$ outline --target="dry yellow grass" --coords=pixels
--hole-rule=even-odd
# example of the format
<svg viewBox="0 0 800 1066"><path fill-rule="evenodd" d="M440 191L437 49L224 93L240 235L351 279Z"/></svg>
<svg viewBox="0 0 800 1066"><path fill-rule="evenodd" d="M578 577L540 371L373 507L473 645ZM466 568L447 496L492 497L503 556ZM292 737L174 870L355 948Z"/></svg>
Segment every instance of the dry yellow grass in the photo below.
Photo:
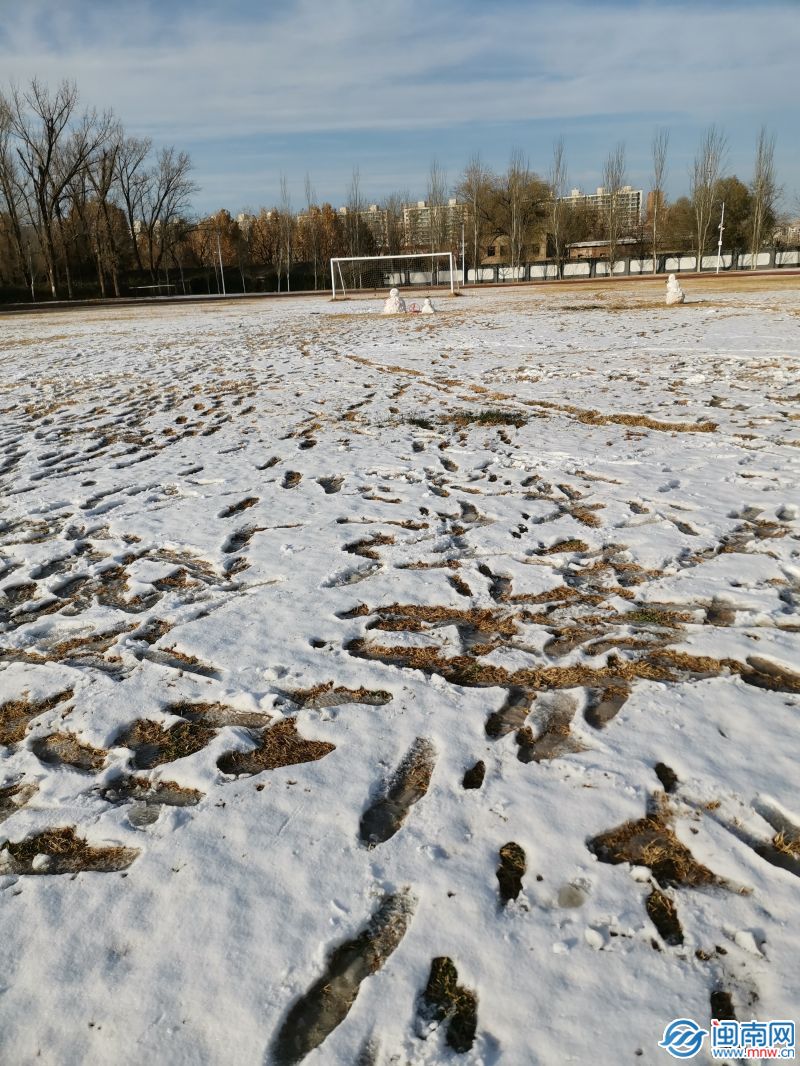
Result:
<svg viewBox="0 0 800 1066"><path fill-rule="evenodd" d="M446 1042L457 1053L465 1053L472 1048L477 1027L477 995L470 989L458 984L458 972L450 957L437 957L432 960L428 982L421 999L425 1019L446 1022Z"/></svg>
<svg viewBox="0 0 800 1066"><path fill-rule="evenodd" d="M593 409L580 408L573 405L536 400L525 400L526 406L573 415L578 422L597 426L611 424L639 427L666 432L708 433L717 431L718 423L707 421L694 423L668 422L657 420L645 415L625 413L606 413Z"/></svg>
<svg viewBox="0 0 800 1066"><path fill-rule="evenodd" d="M380 705L390 702L393 698L391 693L385 690L369 689L362 687L358 689L351 689L341 686L334 687L334 681L321 683L306 689L287 690L286 696L299 707L314 709L351 703L355 704Z"/></svg>
<svg viewBox="0 0 800 1066"><path fill-rule="evenodd" d="M321 759L335 749L335 745L321 741L308 740L298 735L294 719L288 718L280 721L261 735L258 746L254 750L246 752L236 751L225 754L218 760L217 765L222 772L230 775L255 774L289 765L311 762Z"/></svg>
<svg viewBox="0 0 800 1066"><path fill-rule="evenodd" d="M586 552L590 550L588 545L583 540L573 538L558 542L546 548L538 550L536 554L540 556L547 556L564 552Z"/></svg>
<svg viewBox="0 0 800 1066"><path fill-rule="evenodd" d="M735 660L691 655L661 648L650 649L643 658L634 660L624 659L611 655L604 666L593 668L580 664L564 667L549 666L521 669L514 671L480 662L477 657L470 655L443 657L438 647L385 646L373 643L363 638L356 638L346 646L348 651L357 657L423 671L441 676L451 683L467 687L501 686L519 686L537 691L586 686L604 688L611 681L632 681L638 678L659 681L677 681L686 676L713 677L728 672L743 675L745 680L750 680L751 672Z"/></svg>
<svg viewBox="0 0 800 1066"><path fill-rule="evenodd" d="M371 560L379 560L379 554L372 549L380 546L391 545L395 544L395 538L387 534L377 534L371 537L358 540L345 545L344 550L349 553L358 555Z"/></svg>
<svg viewBox="0 0 800 1066"><path fill-rule="evenodd" d="M0 705L0 745L8 745L17 743L23 739L28 723L35 718L73 697L74 689L67 689L53 696L38 700L32 700L24 695L15 700L8 701Z"/></svg>
<svg viewBox="0 0 800 1066"><path fill-rule="evenodd" d="M82 771L96 772L102 768L108 753L103 749L96 748L79 740L74 734L58 732L33 741L32 749L41 762L56 764L66 764Z"/></svg>
<svg viewBox="0 0 800 1066"><path fill-rule="evenodd" d="M789 834L784 831L779 831L772 839L772 843L776 850L795 859L800 859L800 834Z"/></svg>
<svg viewBox="0 0 800 1066"><path fill-rule="evenodd" d="M527 869L526 855L524 849L514 841L510 841L499 849L499 856L500 862L496 872L501 899L504 903L517 898L522 889L522 881Z"/></svg>
<svg viewBox="0 0 800 1066"><path fill-rule="evenodd" d="M112 872L123 870L130 866L139 853L138 849L119 847L109 847L93 848L83 839L77 836L72 826L47 830L17 843L9 842L5 845L10 855L10 872L20 874L55 874L76 873L85 871Z"/></svg>
<svg viewBox="0 0 800 1066"><path fill-rule="evenodd" d="M140 769L147 769L191 755L205 747L216 734L216 730L198 723L183 721L166 730L161 723L150 719L139 719L120 733L115 739L115 745L130 748L134 753L134 763Z"/></svg>
<svg viewBox="0 0 800 1066"><path fill-rule="evenodd" d="M603 862L614 864L626 862L650 868L661 887L676 886L700 887L723 884L719 878L709 869L695 860L688 848L682 844L661 814L657 812L637 821L631 821L599 835L589 841L588 847Z"/></svg>

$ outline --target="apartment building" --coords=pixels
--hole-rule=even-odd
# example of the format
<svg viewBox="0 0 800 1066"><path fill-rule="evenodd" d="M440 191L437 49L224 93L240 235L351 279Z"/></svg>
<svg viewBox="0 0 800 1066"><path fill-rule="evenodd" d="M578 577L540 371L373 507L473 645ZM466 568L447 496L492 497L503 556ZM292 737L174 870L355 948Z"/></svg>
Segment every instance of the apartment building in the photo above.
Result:
<svg viewBox="0 0 800 1066"><path fill-rule="evenodd" d="M641 218L643 198L643 190L634 190L631 186L625 185L616 194L616 203L620 218L620 223L623 228L634 228L638 226ZM598 187L595 193L584 193L579 189L572 189L569 196L561 197L560 201L573 206L584 206L603 214L608 210L611 200L611 193L603 187Z"/></svg>
<svg viewBox="0 0 800 1066"><path fill-rule="evenodd" d="M446 204L433 205L423 200L402 205L401 211L402 217L397 220L402 231L403 248L408 251L430 251L434 243L437 247L433 250L447 250L451 247L460 245L462 224L466 217L466 206L452 197ZM390 222L387 211L376 204L371 204L359 213L360 218L373 234L377 248L388 247ZM338 209L339 217L346 218L349 212L345 205Z"/></svg>

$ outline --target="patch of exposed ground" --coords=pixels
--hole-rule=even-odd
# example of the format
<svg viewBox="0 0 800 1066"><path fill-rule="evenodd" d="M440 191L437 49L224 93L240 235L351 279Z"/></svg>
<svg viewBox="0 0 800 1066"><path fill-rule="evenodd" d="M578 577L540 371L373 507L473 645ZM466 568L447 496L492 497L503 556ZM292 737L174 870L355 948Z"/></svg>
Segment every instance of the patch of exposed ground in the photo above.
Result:
<svg viewBox="0 0 800 1066"><path fill-rule="evenodd" d="M156 821L163 806L180 807L195 806L203 797L203 793L197 790L183 787L174 782L168 781L151 782L147 778L130 775L120 775L99 791L102 798L113 805L132 804L128 813L129 822L138 827L143 827Z"/></svg>
<svg viewBox="0 0 800 1066"><path fill-rule="evenodd" d="M612 682L629 682L638 678L666 682L741 673L743 680L752 682L755 673L735 660L692 655L659 649L649 651L640 659L626 659L610 654L604 666L595 667L579 664L565 667L549 666L526 668L510 671L503 667L482 663L476 655L442 656L438 647L419 647L380 645L363 638L355 638L346 645L346 650L353 656L402 668L418 669L426 673L439 675L452 684L468 687L496 686L529 688L535 691L575 687L604 688ZM483 649L473 648L473 652L483 653Z"/></svg>
<svg viewBox="0 0 800 1066"><path fill-rule="evenodd" d="M102 872L114 872L127 869L139 853L137 849L121 847L93 847L76 835L73 827L65 827L48 830L18 842L8 841L0 852L0 872L20 875L71 874L85 871Z"/></svg>
<svg viewBox="0 0 800 1066"><path fill-rule="evenodd" d="M334 682L329 681L304 689L288 690L282 694L299 707L317 709L348 704L361 704L375 706L381 706L390 702L393 698L391 693L385 690L365 689L367 688L351 689L341 686L334 686Z"/></svg>
<svg viewBox="0 0 800 1066"><path fill-rule="evenodd" d="M333 494L339 492L344 482L344 476L330 476L326 477L321 477L317 479L317 483L321 486L326 494Z"/></svg>
<svg viewBox="0 0 800 1066"><path fill-rule="evenodd" d="M742 676L746 682L757 687L773 691L789 693L800 693L800 672L762 656L752 655L747 658L747 666L751 669L743 671Z"/></svg>
<svg viewBox="0 0 800 1066"><path fill-rule="evenodd" d="M204 748L216 734L216 729L195 722L181 721L166 728L161 722L149 719L139 719L120 732L115 739L115 746L130 748L133 753L133 763L139 769L148 769L189 756Z"/></svg>
<svg viewBox="0 0 800 1066"><path fill-rule="evenodd" d="M256 505L259 501L259 497L247 497L236 503L230 505L222 510L219 514L219 518L226 519L234 516Z"/></svg>
<svg viewBox="0 0 800 1066"><path fill-rule="evenodd" d="M217 729L227 726L235 726L251 729L264 728L272 718L264 712L256 711L243 711L218 702L211 703L186 701L184 700L170 704L163 709L165 713L179 716L190 722Z"/></svg>
<svg viewBox="0 0 800 1066"><path fill-rule="evenodd" d="M486 736L496 739L523 727L533 702L536 698L535 693L522 687L512 686L508 691L506 698L500 709L491 713L486 720L485 727Z"/></svg>
<svg viewBox="0 0 800 1066"><path fill-rule="evenodd" d="M33 741L31 747L35 755L44 763L56 765L66 765L78 770L90 773L98 772L103 766L108 753L103 749L96 748L79 740L74 734L58 732Z"/></svg>
<svg viewBox="0 0 800 1066"><path fill-rule="evenodd" d="M585 409L570 405L538 400L523 401L529 406L571 414L581 423L595 426L613 424L638 427L666 432L707 433L715 432L718 428L718 424L711 421L691 423L661 421L644 415L621 413L603 413L594 409Z"/></svg>
<svg viewBox="0 0 800 1066"><path fill-rule="evenodd" d="M524 412L499 409L487 409L477 410L461 409L448 416L446 421L460 428L472 425L485 426L511 426L519 428L525 425L528 419Z"/></svg>
<svg viewBox="0 0 800 1066"><path fill-rule="evenodd" d="M675 902L667 895L658 888L653 888L646 900L646 911L662 939L668 946L677 946L683 944L684 937Z"/></svg>
<svg viewBox="0 0 800 1066"><path fill-rule="evenodd" d="M385 897L367 925L356 937L341 944L329 955L324 973L290 1009L272 1046L272 1060L276 1066L296 1066L314 1049L320 1046L330 1034L346 1017L355 1001L362 982L379 971L401 942L411 921L416 902L407 892Z"/></svg>
<svg viewBox="0 0 800 1066"><path fill-rule="evenodd" d="M571 724L577 709L576 699L572 695L562 692L553 692L544 694L542 701L544 714L536 736L529 725L520 729L516 737L518 748L518 759L524 763L545 761L584 750L584 746L571 734Z"/></svg>
<svg viewBox="0 0 800 1066"><path fill-rule="evenodd" d="M596 729L601 729L614 719L631 694L630 684L623 682L609 684L604 687L590 690L584 710L584 718L589 725Z"/></svg>
<svg viewBox="0 0 800 1066"><path fill-rule="evenodd" d="M662 889L675 886L688 887L703 887L723 885L721 879L706 867L696 861L687 847L680 841L667 823L663 814L656 812L636 821L630 821L589 840L587 845L600 861L613 864L626 863L649 868Z"/></svg>
<svg viewBox="0 0 800 1066"><path fill-rule="evenodd" d="M359 832L361 841L369 847L373 847L390 839L402 826L411 807L424 797L427 792L436 759L436 751L431 742L424 738L417 738L401 762L386 789L382 791L364 812L361 818Z"/></svg>
<svg viewBox="0 0 800 1066"><path fill-rule="evenodd" d="M729 991L721 987L716 987L711 990L709 998L710 1014L710 1018L714 1020L725 1021L736 1021L737 1019L731 995Z"/></svg>
<svg viewBox="0 0 800 1066"><path fill-rule="evenodd" d="M38 785L31 783L17 782L17 783L0 788L0 823L11 817L14 813L23 808L36 793L38 789Z"/></svg>
<svg viewBox="0 0 800 1066"><path fill-rule="evenodd" d="M504 905L510 901L517 899L522 889L524 876L527 869L526 855L524 849L515 842L511 841L502 846L499 851L499 864L496 871L501 901Z"/></svg>
<svg viewBox="0 0 800 1066"><path fill-rule="evenodd" d="M6 702L0 705L0 745L9 745L20 742L25 734L28 724L34 719L73 697L74 689L67 689L53 696L38 700L33 700L23 695L18 699Z"/></svg>
<svg viewBox="0 0 800 1066"><path fill-rule="evenodd" d="M457 968L450 957L437 957L432 960L428 981L419 1001L419 1012L424 1023L446 1024L446 1041L449 1047L458 1053L465 1053L472 1049L477 1029L477 1010L478 1000L475 992L459 984Z"/></svg>
<svg viewBox="0 0 800 1066"><path fill-rule="evenodd" d="M383 534L377 534L369 538L364 538L354 542L344 545L343 550L351 554L355 554L371 560L379 560L379 554L374 549L379 546L395 544L395 539L391 535Z"/></svg>
<svg viewBox="0 0 800 1066"><path fill-rule="evenodd" d="M260 734L257 746L251 751L233 751L225 754L218 759L217 766L224 773L230 775L257 774L265 770L271 770L286 766L315 761L323 758L335 749L335 745L324 741L308 740L298 734L294 718L285 718Z"/></svg>
<svg viewBox="0 0 800 1066"><path fill-rule="evenodd" d="M465 771L462 780L462 785L464 789L471 790L480 789L484 781L486 769L485 762L480 760Z"/></svg>

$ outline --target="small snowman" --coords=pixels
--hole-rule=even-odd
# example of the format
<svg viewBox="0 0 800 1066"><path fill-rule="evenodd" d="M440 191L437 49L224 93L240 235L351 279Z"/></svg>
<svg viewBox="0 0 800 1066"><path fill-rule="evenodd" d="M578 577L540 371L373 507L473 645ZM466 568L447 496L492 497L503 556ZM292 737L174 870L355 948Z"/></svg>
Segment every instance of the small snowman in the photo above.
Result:
<svg viewBox="0 0 800 1066"><path fill-rule="evenodd" d="M685 302L685 294L676 278L675 274L670 274L667 282L666 293L666 305L681 304Z"/></svg>
<svg viewBox="0 0 800 1066"><path fill-rule="evenodd" d="M428 296L424 301L423 305L420 312L422 314L432 314L436 313Z"/></svg>
<svg viewBox="0 0 800 1066"><path fill-rule="evenodd" d="M406 312L406 306L405 302L400 296L398 288L392 288L389 295L384 304L382 313L386 315L402 313Z"/></svg>

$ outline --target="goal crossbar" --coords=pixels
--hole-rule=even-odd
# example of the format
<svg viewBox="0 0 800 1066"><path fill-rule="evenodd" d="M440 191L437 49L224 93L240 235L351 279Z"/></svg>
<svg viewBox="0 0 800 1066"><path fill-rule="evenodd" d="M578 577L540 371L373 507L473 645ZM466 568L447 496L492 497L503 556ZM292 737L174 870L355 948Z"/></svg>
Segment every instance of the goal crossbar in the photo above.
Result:
<svg viewBox="0 0 800 1066"><path fill-rule="evenodd" d="M339 257L332 257L330 261L332 298L336 300L337 292L342 295L346 295L346 287L342 271L342 264L351 263L377 263L382 261L389 265L401 260L430 260L432 265L437 259L446 259L448 263L449 286L451 294L455 294L455 260L452 252L435 252L431 253L408 253L393 255L386 255ZM397 287L405 283L401 281ZM354 287L366 287L362 285ZM377 286L366 286L372 288Z"/></svg>

